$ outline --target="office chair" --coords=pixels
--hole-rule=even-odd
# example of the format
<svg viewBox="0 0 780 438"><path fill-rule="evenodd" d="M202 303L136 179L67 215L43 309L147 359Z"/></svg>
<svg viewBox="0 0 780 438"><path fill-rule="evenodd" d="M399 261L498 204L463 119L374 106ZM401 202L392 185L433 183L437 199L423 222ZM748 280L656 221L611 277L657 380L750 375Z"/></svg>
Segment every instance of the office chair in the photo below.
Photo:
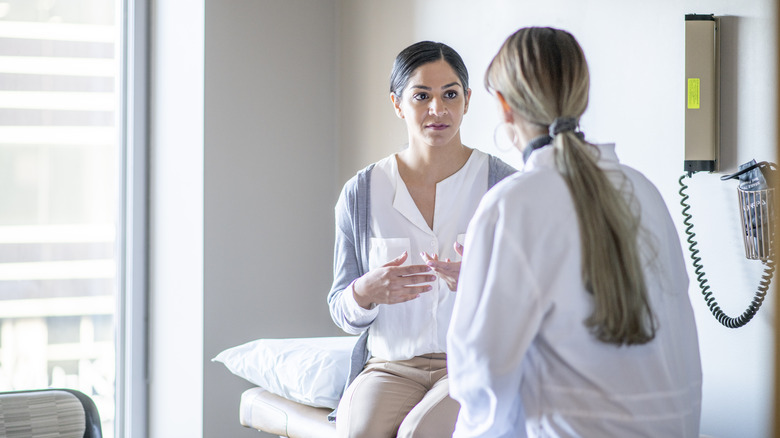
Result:
<svg viewBox="0 0 780 438"><path fill-rule="evenodd" d="M57 437L62 438L102 438L102 432L99 414L95 405L91 398L79 391L68 389L43 389L6 392L0 392L0 437L21 438Z"/></svg>

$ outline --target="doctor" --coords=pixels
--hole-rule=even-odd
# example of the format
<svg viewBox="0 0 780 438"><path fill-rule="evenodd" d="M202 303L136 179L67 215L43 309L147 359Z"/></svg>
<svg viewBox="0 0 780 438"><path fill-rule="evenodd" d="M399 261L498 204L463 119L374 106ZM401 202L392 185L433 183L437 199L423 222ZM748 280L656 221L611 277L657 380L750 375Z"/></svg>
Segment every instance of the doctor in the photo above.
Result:
<svg viewBox="0 0 780 438"><path fill-rule="evenodd" d="M589 74L583 51L570 33L552 28L524 28L509 37L489 65L485 82L498 101L499 113L527 159L523 172L506 179L485 196L468 228L456 302L448 338L450 392L462 406L453 437L699 437L702 377L696 329L688 294L688 280L677 233L660 193L642 174L618 162L613 145L597 146L587 142L576 129L588 102Z"/></svg>
<svg viewBox="0 0 780 438"><path fill-rule="evenodd" d="M446 44L425 41L406 47L396 58L390 77L390 96L396 115L406 123L409 147L363 169L346 184L336 206L336 241L333 285L328 297L331 316L339 327L351 334L363 334L354 353L349 385L338 407L336 421L338 436L362 438L405 437L451 437L459 407L448 395L446 337L455 296L460 265L457 243L465 233L466 228L484 193L499 180L515 170L494 157L463 145L460 136L461 122L468 109L470 94L467 70L460 56Z"/></svg>

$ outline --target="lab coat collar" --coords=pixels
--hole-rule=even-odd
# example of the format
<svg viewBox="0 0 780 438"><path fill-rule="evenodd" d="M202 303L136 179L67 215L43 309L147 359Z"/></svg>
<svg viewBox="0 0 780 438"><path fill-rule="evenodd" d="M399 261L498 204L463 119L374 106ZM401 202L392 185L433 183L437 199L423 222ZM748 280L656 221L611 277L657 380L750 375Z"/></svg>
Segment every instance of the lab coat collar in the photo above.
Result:
<svg viewBox="0 0 780 438"><path fill-rule="evenodd" d="M531 140L522 152L523 154L523 161L526 162L530 156L534 151L550 144L553 139L550 135L545 134Z"/></svg>
<svg viewBox="0 0 780 438"><path fill-rule="evenodd" d="M529 171L541 167L555 167L554 156L554 149L550 144L549 145L533 150L524 165L523 171ZM601 168L606 170L619 167L619 161L615 149L615 143L607 143L594 145L599 150L599 158L598 163Z"/></svg>

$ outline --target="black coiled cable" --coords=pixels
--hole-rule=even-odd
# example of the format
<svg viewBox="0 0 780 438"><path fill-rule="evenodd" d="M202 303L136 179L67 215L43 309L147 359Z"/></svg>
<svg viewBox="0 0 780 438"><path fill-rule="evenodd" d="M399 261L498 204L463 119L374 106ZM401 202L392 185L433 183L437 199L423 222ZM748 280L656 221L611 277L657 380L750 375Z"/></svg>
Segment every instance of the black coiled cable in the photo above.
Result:
<svg viewBox="0 0 780 438"><path fill-rule="evenodd" d="M685 218L683 222L686 227L684 231L687 236L688 247L695 271L704 299L711 312L720 323L729 328L739 328L748 323L755 315L761 306L767 293L775 268L774 255L770 255L764 263L765 269L753 300L743 314L735 318L726 315L719 306L707 282L701 259L698 255L699 251L696 247L698 244L695 239L696 235L693 231L692 215L687 211L691 208L687 201L690 197L684 192L688 187L682 180L689 174L683 174L679 179L680 188L679 193L682 199L680 203L683 208L682 213Z"/></svg>

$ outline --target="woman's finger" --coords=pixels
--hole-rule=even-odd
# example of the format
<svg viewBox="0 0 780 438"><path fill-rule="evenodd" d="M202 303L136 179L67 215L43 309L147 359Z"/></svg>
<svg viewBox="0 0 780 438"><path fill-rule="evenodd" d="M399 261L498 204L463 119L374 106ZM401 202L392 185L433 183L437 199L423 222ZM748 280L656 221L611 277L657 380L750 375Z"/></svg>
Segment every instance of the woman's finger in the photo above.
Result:
<svg viewBox="0 0 780 438"><path fill-rule="evenodd" d="M405 250L401 255L395 258L384 265L382 267L400 266L405 262L408 256L407 252Z"/></svg>
<svg viewBox="0 0 780 438"><path fill-rule="evenodd" d="M436 280L437 277L434 275L421 275L411 275L402 277L402 281L399 283L404 287L408 288L408 287L420 284L426 283L430 283Z"/></svg>
<svg viewBox="0 0 780 438"><path fill-rule="evenodd" d="M379 301L384 304L396 304L412 300L423 294L432 290L432 286L426 284L424 285L408 286L402 287L396 290L388 290L383 299Z"/></svg>
<svg viewBox="0 0 780 438"><path fill-rule="evenodd" d="M457 242L454 243L454 248L457 253L462 256L464 248L463 245Z"/></svg>
<svg viewBox="0 0 780 438"><path fill-rule="evenodd" d="M429 292L433 289L431 285L421 285L419 286L408 286L404 288L403 292L395 295L397 302L404 302L415 298L424 293Z"/></svg>
<svg viewBox="0 0 780 438"><path fill-rule="evenodd" d="M446 272L451 271L455 268L455 265L459 265L460 262L443 261L437 260L427 261L426 266L427 266L437 272L442 271Z"/></svg>
<svg viewBox="0 0 780 438"><path fill-rule="evenodd" d="M396 268L392 268L392 274L403 277L405 276L414 275L431 271L431 268L425 264L420 265L410 265Z"/></svg>

